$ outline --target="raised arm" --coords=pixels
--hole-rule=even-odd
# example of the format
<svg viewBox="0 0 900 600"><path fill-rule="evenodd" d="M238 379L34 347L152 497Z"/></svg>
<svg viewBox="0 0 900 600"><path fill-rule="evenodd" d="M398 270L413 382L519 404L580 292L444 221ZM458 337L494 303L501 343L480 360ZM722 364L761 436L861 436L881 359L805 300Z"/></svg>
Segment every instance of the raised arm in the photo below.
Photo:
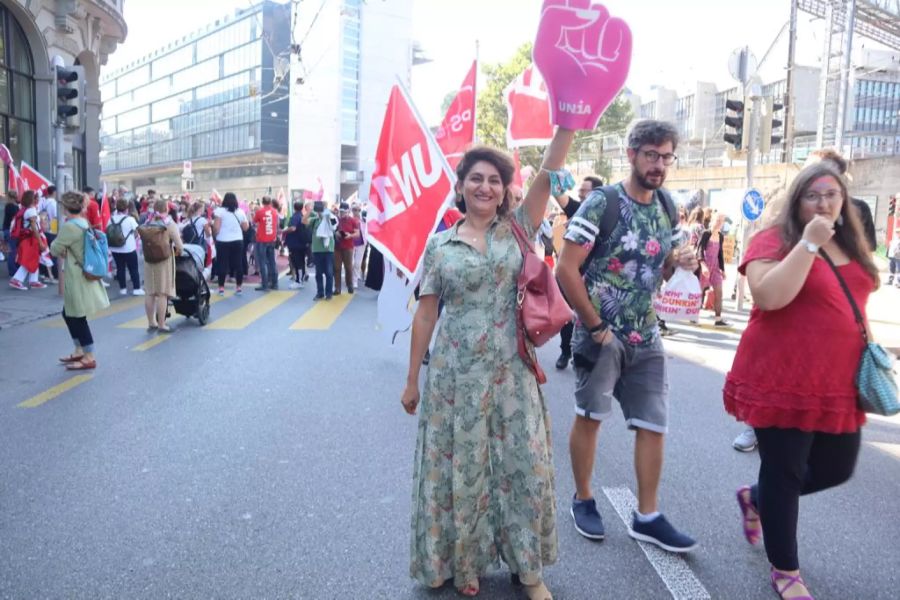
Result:
<svg viewBox="0 0 900 600"><path fill-rule="evenodd" d="M550 144L546 149L540 171L537 174L523 202L524 206L532 225L535 229L539 227L544 217L551 192L549 171L556 171L563 167L570 147L574 139L575 131L558 127Z"/></svg>

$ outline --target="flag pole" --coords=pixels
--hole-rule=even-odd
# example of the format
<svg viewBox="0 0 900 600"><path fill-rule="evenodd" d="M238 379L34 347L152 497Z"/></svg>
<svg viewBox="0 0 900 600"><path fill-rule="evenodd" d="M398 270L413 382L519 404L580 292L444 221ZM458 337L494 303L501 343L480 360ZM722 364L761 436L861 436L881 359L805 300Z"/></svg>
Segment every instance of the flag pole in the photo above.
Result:
<svg viewBox="0 0 900 600"><path fill-rule="evenodd" d="M480 41L476 39L475 44L475 84L473 90L473 95L474 99L473 104L474 109L473 112L473 141L476 146L479 142L477 129L478 121L477 98L477 93L479 89L478 82L478 72L480 64Z"/></svg>

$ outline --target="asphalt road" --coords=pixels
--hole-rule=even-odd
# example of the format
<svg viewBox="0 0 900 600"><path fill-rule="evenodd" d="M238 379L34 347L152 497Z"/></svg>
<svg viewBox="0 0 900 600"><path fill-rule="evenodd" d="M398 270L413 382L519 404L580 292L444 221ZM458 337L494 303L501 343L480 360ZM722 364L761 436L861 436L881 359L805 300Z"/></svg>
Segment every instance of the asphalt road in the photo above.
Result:
<svg viewBox="0 0 900 600"><path fill-rule="evenodd" d="M0 598L173 598L446 599L458 597L453 589L426 590L408 578L409 513L416 421L401 410L399 397L406 370L407 342L390 348L374 330L375 294L364 290L343 309L312 313L312 289L262 302L252 290L213 305L211 324L201 329L194 320L179 323L175 334L160 341L140 328L141 307L129 299L93 323L100 367L87 381L75 380L54 362L70 348L67 334L52 319L3 330L0 338ZM553 341L538 352L551 378L544 390L552 413L559 516L560 562L546 569L546 581L557 599L630 598L772 598L765 554L744 542L733 490L755 477L758 456L734 452L729 443L741 429L722 409L720 388L739 334L734 332L688 329L670 338L671 424L661 495L662 509L672 522L700 539L701 546L684 560L661 561L630 539L610 499L622 504L634 489L632 438L619 415L603 427L594 489L609 532L604 543L593 543L576 535L567 512L573 489L567 448L574 374L552 370L557 348ZM842 488L802 499L799 547L804 575L817 599L900 598L897 552L900 547L900 419L869 422L856 476ZM520 598L503 570L482 581L482 598ZM39 395L56 385L73 386L54 397Z"/></svg>

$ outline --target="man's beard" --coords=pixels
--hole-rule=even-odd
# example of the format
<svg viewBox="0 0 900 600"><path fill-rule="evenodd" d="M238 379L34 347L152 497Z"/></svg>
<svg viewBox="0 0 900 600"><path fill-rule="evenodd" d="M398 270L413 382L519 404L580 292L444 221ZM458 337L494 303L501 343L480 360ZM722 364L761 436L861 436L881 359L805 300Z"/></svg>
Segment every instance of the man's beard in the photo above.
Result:
<svg viewBox="0 0 900 600"><path fill-rule="evenodd" d="M665 172L656 170L650 171L645 175L641 174L635 169L634 174L638 184L645 190L654 191L661 187L665 180ZM657 175L660 177L660 182L657 184L649 182L649 177Z"/></svg>

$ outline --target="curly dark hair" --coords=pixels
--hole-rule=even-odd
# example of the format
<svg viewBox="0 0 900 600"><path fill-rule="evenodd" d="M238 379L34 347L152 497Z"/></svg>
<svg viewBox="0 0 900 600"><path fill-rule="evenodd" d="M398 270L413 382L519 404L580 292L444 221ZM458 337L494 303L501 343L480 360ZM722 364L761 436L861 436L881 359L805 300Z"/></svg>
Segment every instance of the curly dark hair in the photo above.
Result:
<svg viewBox="0 0 900 600"><path fill-rule="evenodd" d="M486 146L476 146L466 152L456 169L459 186L464 181L477 162L487 162L496 168L500 176L504 189L504 198L498 209L498 215L505 215L508 211L510 200L509 187L512 183L515 171L515 166L510 156L499 150ZM466 213L465 199L462 194L458 193L456 200L457 207L461 212Z"/></svg>
<svg viewBox="0 0 900 600"><path fill-rule="evenodd" d="M628 148L636 151L645 145L659 146L667 142L671 142L673 146L673 150L678 147L679 137L678 132L674 125L665 121L648 119L637 122L633 125L628 134Z"/></svg>

